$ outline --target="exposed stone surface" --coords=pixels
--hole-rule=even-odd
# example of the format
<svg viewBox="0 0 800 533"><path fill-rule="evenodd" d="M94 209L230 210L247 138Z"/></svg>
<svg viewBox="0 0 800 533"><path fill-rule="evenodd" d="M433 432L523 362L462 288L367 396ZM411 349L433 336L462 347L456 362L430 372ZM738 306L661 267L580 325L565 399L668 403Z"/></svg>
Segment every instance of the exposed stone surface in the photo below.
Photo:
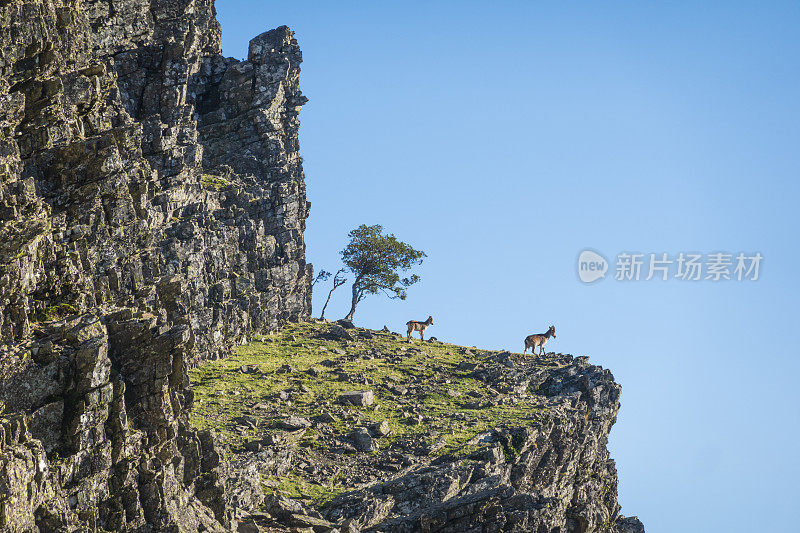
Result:
<svg viewBox="0 0 800 533"><path fill-rule="evenodd" d="M368 406L373 404L374 400L374 396L373 391L369 390L363 391L350 391L341 394L339 398L342 403L350 404L360 406Z"/></svg>
<svg viewBox="0 0 800 533"><path fill-rule="evenodd" d="M377 449L377 444L366 428L360 427L355 429L351 435L351 438L357 450L363 452L371 452Z"/></svg>
<svg viewBox="0 0 800 533"><path fill-rule="evenodd" d="M0 401L0 531L218 531L235 526L237 511L258 505L261 497L257 473L231 469L220 457L211 434L199 434L187 425L186 413L192 402L185 371L199 360L222 355L248 332L271 330L286 321L307 317L310 309L310 265L305 264L303 232L309 208L297 140L298 112L305 100L298 87L300 49L285 26L253 38L247 62L222 57L213 0L18 0L0 3Z"/></svg>
<svg viewBox="0 0 800 533"><path fill-rule="evenodd" d="M284 420L279 423L280 427L291 431L311 427L312 423L308 419L300 417L294 416L290 416Z"/></svg>
<svg viewBox="0 0 800 533"><path fill-rule="evenodd" d="M328 336L331 338L351 341L355 339L353 337L343 326L336 324L332 324L328 332Z"/></svg>
<svg viewBox="0 0 800 533"><path fill-rule="evenodd" d="M388 422L384 420L370 425L369 430L371 435L375 437L383 437L389 435L390 429Z"/></svg>

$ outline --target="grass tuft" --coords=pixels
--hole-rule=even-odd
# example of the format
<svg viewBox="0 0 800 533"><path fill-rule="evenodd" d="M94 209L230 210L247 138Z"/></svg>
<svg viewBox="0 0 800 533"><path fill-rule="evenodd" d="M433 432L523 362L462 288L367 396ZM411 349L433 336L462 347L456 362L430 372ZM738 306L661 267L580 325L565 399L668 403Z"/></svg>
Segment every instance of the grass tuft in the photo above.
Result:
<svg viewBox="0 0 800 533"><path fill-rule="evenodd" d="M208 190L220 191L230 186L230 181L218 176L203 173L201 176L201 186Z"/></svg>

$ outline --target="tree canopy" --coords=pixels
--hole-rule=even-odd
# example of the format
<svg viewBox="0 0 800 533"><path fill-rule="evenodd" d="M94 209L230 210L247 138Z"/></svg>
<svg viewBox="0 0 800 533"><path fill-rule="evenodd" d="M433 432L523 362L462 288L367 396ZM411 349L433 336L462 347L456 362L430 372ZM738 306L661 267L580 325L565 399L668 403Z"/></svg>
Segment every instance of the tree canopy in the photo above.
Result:
<svg viewBox="0 0 800 533"><path fill-rule="evenodd" d="M392 234L384 235L382 225L367 226L363 224L348 234L350 240L347 246L340 252L344 264L354 274L351 309L347 316L351 321L357 305L368 295L382 293L393 299L405 299L407 295L406 288L421 280L417 274L401 278L399 273L407 271L415 265L421 264L426 254L399 240Z"/></svg>

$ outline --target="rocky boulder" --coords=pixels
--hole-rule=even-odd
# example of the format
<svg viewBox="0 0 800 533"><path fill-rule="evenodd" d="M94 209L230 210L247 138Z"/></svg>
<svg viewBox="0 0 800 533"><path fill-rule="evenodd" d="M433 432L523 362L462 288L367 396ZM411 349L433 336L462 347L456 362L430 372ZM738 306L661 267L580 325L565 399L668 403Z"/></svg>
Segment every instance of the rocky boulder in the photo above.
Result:
<svg viewBox="0 0 800 533"><path fill-rule="evenodd" d="M365 390L363 391L351 391L343 393L339 396L339 402L341 403L359 406L371 406L374 402L374 393L370 390Z"/></svg>

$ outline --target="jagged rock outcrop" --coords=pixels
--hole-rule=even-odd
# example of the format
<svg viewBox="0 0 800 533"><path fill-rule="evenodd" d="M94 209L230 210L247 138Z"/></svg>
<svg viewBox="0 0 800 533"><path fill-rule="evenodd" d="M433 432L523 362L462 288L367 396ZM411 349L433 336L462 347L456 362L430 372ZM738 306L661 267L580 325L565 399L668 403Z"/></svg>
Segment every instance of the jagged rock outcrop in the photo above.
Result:
<svg viewBox="0 0 800 533"><path fill-rule="evenodd" d="M261 499L257 478L232 472L220 458L211 435L194 432L185 419L192 399L185 370L200 359L217 357L252 331L264 331L310 314L310 265L306 265L303 232L309 208L297 140L298 112L305 100L298 87L300 52L291 32L284 26L254 38L247 62L223 58L213 0L0 0L0 385L0 531L216 531L233 526L237 507L252 507Z"/></svg>
<svg viewBox="0 0 800 533"><path fill-rule="evenodd" d="M588 363L588 358L556 353L534 356L471 348L433 341L409 341L399 334L352 328L349 340L330 333L340 326L319 322L288 324L283 330L238 349L233 360L210 362L191 371L198 401L194 417L203 427L213 427L227 437L226 449L239 463L259 470L271 489L261 511L247 518L248 531L291 531L291 527L313 527L315 531L418 532L644 533L637 517L623 517L617 499L617 470L607 448L609 433L619 411L621 390L610 371ZM296 359L291 367L284 363L289 353Z"/></svg>
<svg viewBox="0 0 800 533"><path fill-rule="evenodd" d="M516 383L512 390L533 391L545 400L547 406L528 426L496 429L477 436L472 440L486 444L463 460L444 455L429 464L421 464L403 475L338 497L327 506L326 516L333 521L355 526L358 530L400 533L419 531L458 533L497 531L543 533L605 531L615 533L643 533L644 529L638 519L620 517L617 499L617 472L606 446L609 433L618 413L620 388L609 371L587 363L585 358L562 357L558 362L563 368L542 371L529 363L504 364L511 359L507 356L488 360L474 374L490 386L503 382Z"/></svg>

